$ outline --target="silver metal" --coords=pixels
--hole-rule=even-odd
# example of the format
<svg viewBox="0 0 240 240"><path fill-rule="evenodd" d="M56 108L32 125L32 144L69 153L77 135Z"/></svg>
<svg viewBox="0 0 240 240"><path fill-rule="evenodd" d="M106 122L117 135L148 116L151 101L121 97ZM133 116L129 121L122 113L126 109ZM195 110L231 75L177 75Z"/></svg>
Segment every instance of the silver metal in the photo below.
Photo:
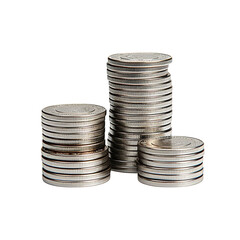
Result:
<svg viewBox="0 0 240 240"><path fill-rule="evenodd" d="M87 120L96 119L103 117L106 115L106 109L101 106L90 104L64 104L62 105L55 105L47 107L43 109L42 110L42 114L51 117L58 117L61 121L61 118L76 118L79 120L83 120L83 119Z"/></svg>
<svg viewBox="0 0 240 240"><path fill-rule="evenodd" d="M152 161L142 158L138 160L141 163L145 165L153 167L166 168L172 168L191 167L196 166L202 163L203 162L203 158L196 159L194 160L173 162L169 161Z"/></svg>
<svg viewBox="0 0 240 240"><path fill-rule="evenodd" d="M47 143L44 141L43 140L42 146L47 149L50 150L58 152L89 152L97 150L103 148L105 145L105 141L100 142L96 144L82 145L67 145L53 144Z"/></svg>
<svg viewBox="0 0 240 240"><path fill-rule="evenodd" d="M47 165L43 163L43 168L48 171L53 173L70 174L87 174L99 172L105 170L110 167L110 162L108 161L103 164L98 165L93 167L75 168L66 168L52 167Z"/></svg>
<svg viewBox="0 0 240 240"><path fill-rule="evenodd" d="M204 148L204 143L200 140L195 138L179 136L172 136L174 137L151 138L139 140L139 147L140 151L151 154L175 155L188 154L196 153L202 151Z"/></svg>
<svg viewBox="0 0 240 240"><path fill-rule="evenodd" d="M148 68L144 67L140 67L136 68L132 67L127 67L112 65L108 63L107 64L107 69L113 71L121 73L152 73L161 71L166 70L168 69L168 65L166 65L155 67Z"/></svg>
<svg viewBox="0 0 240 240"><path fill-rule="evenodd" d="M146 79L130 79L113 77L107 76L108 79L110 83L122 84L127 85L141 85L146 84L150 85L163 84L167 82L171 81L171 76L169 73L165 76Z"/></svg>
<svg viewBox="0 0 240 240"><path fill-rule="evenodd" d="M47 125L42 123L42 126L43 130L44 130L55 133L68 134L72 134L76 133L80 134L91 133L105 128L105 124L103 121L102 123L90 126L84 127L55 127Z"/></svg>
<svg viewBox="0 0 240 240"><path fill-rule="evenodd" d="M100 179L106 177L110 175L110 166L109 168L103 171L95 173L83 174L67 174L53 173L48 171L44 169L43 170L43 176L47 177L49 179L63 181L84 181Z"/></svg>
<svg viewBox="0 0 240 240"><path fill-rule="evenodd" d="M50 151L46 149L43 148L42 151L42 156L43 156L50 159L61 161L85 161L98 159L104 157L108 155L108 147L106 146L104 146L104 148L93 151L81 153L62 153Z"/></svg>
<svg viewBox="0 0 240 240"><path fill-rule="evenodd" d="M191 160L202 158L204 155L204 150L197 152L193 154L183 155L158 155L148 154L140 151L142 150L140 149L139 148L138 155L140 159L143 158L152 161L169 161L173 162L186 161L193 161Z"/></svg>
<svg viewBox="0 0 240 240"><path fill-rule="evenodd" d="M63 133L56 133L52 132L42 129L42 131L43 135L48 136L46 137L61 139L65 140L69 139L70 140L74 140L74 139L78 140L83 139L81 140L88 139L95 139L104 136L105 132L105 128L98 130L97 131L81 133L73 133L69 134Z"/></svg>
<svg viewBox="0 0 240 240"><path fill-rule="evenodd" d="M197 178L188 180L178 181L170 181L154 180L142 177L138 175L138 181L144 184L157 187L182 187L191 186L199 183L202 182L203 179L203 175Z"/></svg>
<svg viewBox="0 0 240 240"><path fill-rule="evenodd" d="M80 161L72 161L54 160L50 159L43 156L42 157L42 163L48 166L52 167L68 169L77 169L82 168L95 167L105 163L109 161L108 155L101 158L96 159L92 160Z"/></svg>
<svg viewBox="0 0 240 240"><path fill-rule="evenodd" d="M130 79L150 79L155 77L159 77L166 76L168 74L168 70L164 70L156 72L150 73L119 73L115 71L109 70L107 70L107 72L108 76L113 77L115 77L125 79L125 78Z"/></svg>
<svg viewBox="0 0 240 240"><path fill-rule="evenodd" d="M105 183L110 180L110 175L104 178L94 180L82 181L62 181L52 180L43 176L43 181L51 185L62 187L87 187L99 185Z"/></svg>
<svg viewBox="0 0 240 240"><path fill-rule="evenodd" d="M116 65L131 66L148 66L146 67L153 66L158 66L167 65L171 63L172 61L172 57L166 54L158 53L154 53L146 52L140 53L126 53L114 54L108 57L108 62L113 65L118 64Z"/></svg>
<svg viewBox="0 0 240 240"><path fill-rule="evenodd" d="M104 141L105 137L104 135L98 136L100 137L85 139L61 139L48 137L44 135L42 135L42 139L47 143L59 144L68 145L81 145L96 144L100 142Z"/></svg>
<svg viewBox="0 0 240 240"><path fill-rule="evenodd" d="M56 121L45 119L43 116L42 119L42 123L50 126L57 127L89 127L93 126L97 124L101 124L105 122L105 116L104 118L100 118L95 120L87 121L74 121L68 122Z"/></svg>
<svg viewBox="0 0 240 240"><path fill-rule="evenodd" d="M200 164L192 167L170 168L166 168L152 167L145 165L142 164L138 162L137 167L138 165L138 170L143 172L156 174L173 175L188 174L199 171L203 169L203 163Z"/></svg>
<svg viewBox="0 0 240 240"><path fill-rule="evenodd" d="M197 178L203 175L203 169L193 173L185 174L172 175L156 174L149 173L143 172L138 169L138 173L140 176L154 180L170 180L174 181L179 180L187 180Z"/></svg>

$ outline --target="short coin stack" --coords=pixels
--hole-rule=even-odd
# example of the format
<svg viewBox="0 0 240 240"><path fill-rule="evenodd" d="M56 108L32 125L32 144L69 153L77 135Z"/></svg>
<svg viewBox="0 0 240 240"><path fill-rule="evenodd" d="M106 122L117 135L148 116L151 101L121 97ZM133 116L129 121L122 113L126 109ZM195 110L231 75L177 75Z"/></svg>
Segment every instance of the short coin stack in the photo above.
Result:
<svg viewBox="0 0 240 240"><path fill-rule="evenodd" d="M88 104L66 104L64 105L56 105L47 107L42 110L42 121L43 143L42 152L43 174L43 181L52 185L66 187L81 187L98 185L107 182L110 177L110 165L108 157L108 149L105 145L105 121L106 109L100 106Z"/></svg>
<svg viewBox="0 0 240 240"><path fill-rule="evenodd" d="M137 172L136 164L137 156L137 144L142 133L149 134L160 134L163 136L167 136L171 135L172 99L172 88L171 77L168 71L168 66L172 61L171 56L159 53L126 53L124 54L116 54L109 56L107 66L107 71L109 83L110 116L110 129L108 139L109 153L112 169L117 171L126 172Z"/></svg>
<svg viewBox="0 0 240 240"><path fill-rule="evenodd" d="M140 140L138 144L139 153L138 166L138 180L142 183L153 186L166 187L173 187L188 186L196 184L203 180L203 166L204 144L201 140L195 138L175 136L176 137L161 137L156 138L152 137Z"/></svg>

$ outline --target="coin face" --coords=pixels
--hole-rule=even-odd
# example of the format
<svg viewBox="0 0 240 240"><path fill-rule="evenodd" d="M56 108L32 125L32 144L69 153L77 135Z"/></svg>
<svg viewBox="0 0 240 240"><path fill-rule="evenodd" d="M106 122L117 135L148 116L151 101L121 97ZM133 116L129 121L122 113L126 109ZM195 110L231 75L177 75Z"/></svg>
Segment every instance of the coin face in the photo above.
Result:
<svg viewBox="0 0 240 240"><path fill-rule="evenodd" d="M109 60L117 61L121 62L132 63L143 63L141 62L148 63L165 63L163 62L171 63L172 59L172 57L166 54L160 53L144 52L141 52L137 53L126 53L114 54L110 56L109 55Z"/></svg>
<svg viewBox="0 0 240 240"><path fill-rule="evenodd" d="M47 107L42 110L43 113L56 116L69 117L89 117L97 115L104 113L106 113L106 109L102 107L97 105L87 104L64 104L62 105L55 105Z"/></svg>
<svg viewBox="0 0 240 240"><path fill-rule="evenodd" d="M139 145L145 147L158 150L165 151L186 151L203 147L204 143L200 140L195 138L190 137L178 136L172 136L174 137L156 138L152 138L144 139L140 140Z"/></svg>

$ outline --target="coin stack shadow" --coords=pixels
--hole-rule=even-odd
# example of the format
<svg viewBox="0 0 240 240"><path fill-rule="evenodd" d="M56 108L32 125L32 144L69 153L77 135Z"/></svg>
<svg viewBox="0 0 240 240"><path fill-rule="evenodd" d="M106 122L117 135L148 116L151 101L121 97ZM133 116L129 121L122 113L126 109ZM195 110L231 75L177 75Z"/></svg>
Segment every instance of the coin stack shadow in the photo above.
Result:
<svg viewBox="0 0 240 240"><path fill-rule="evenodd" d="M116 54L109 56L107 66L107 72L109 84L109 92L110 110L109 114L110 122L110 129L108 137L109 154L112 169L116 171L125 172L137 172L136 164L137 156L137 144L142 133L149 134L160 134L163 136L167 136L171 135L172 101L172 88L171 77L168 71L168 66L172 61L171 56L165 54L155 53L127 53L125 54Z"/></svg>
<svg viewBox="0 0 240 240"><path fill-rule="evenodd" d="M189 137L173 136L175 137L166 137L156 138L152 137L140 140L138 146L139 153L138 166L138 180L142 183L153 186L164 187L173 187L188 186L200 183L203 179L203 166L204 144L201 140Z"/></svg>
<svg viewBox="0 0 240 240"><path fill-rule="evenodd" d="M108 156L108 149L105 145L105 121L106 109L100 106L88 104L66 104L64 105L58 105L47 107L42 110L42 124L43 140L42 153L43 175L43 181L52 185L66 187L81 187L98 185L107 182L110 178L110 164Z"/></svg>

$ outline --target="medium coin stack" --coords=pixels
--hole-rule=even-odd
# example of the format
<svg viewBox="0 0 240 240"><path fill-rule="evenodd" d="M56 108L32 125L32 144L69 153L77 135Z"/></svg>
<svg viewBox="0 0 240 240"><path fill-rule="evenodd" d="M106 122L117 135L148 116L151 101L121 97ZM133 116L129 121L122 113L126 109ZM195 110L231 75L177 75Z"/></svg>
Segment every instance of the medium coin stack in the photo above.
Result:
<svg viewBox="0 0 240 240"><path fill-rule="evenodd" d="M64 105L56 105L47 107L42 110L42 123L43 141L42 152L43 174L43 181L52 185L66 187L81 187L98 185L107 182L110 178L110 165L108 155L108 149L105 145L105 121L106 109L100 106L88 104L66 104Z"/></svg>
<svg viewBox="0 0 240 240"><path fill-rule="evenodd" d="M124 54L116 54L109 56L107 66L107 72L109 83L109 90L110 110L109 114L110 120L110 129L108 137L109 154L111 162L112 169L116 171L125 172L137 172L136 164L137 156L137 144L142 133L149 134L160 134L163 136L167 136L171 135L172 99L172 88L171 77L168 71L168 66L172 61L171 56L159 53L126 53Z"/></svg>
<svg viewBox="0 0 240 240"><path fill-rule="evenodd" d="M141 139L138 144L139 155L138 164L138 180L142 183L153 186L164 187L173 187L188 186L200 183L203 179L203 166L204 144L201 140L189 137L173 136L175 137L161 137L155 138L153 137Z"/></svg>

